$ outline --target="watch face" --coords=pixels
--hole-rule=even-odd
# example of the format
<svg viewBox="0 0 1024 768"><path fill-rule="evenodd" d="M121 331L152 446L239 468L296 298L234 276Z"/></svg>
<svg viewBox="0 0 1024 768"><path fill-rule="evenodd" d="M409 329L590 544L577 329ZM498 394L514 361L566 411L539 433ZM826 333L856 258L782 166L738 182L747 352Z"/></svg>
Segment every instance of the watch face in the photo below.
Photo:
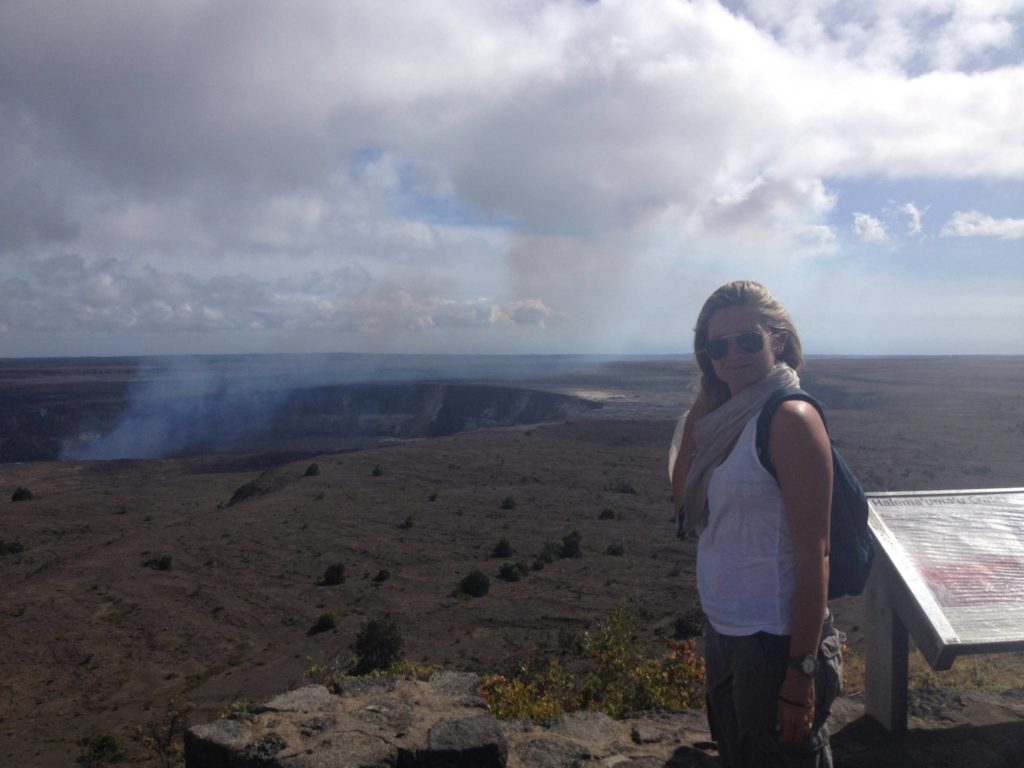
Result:
<svg viewBox="0 0 1024 768"><path fill-rule="evenodd" d="M816 664L814 659L808 656L803 658L801 662L801 666L803 673L809 676L813 675L816 668Z"/></svg>

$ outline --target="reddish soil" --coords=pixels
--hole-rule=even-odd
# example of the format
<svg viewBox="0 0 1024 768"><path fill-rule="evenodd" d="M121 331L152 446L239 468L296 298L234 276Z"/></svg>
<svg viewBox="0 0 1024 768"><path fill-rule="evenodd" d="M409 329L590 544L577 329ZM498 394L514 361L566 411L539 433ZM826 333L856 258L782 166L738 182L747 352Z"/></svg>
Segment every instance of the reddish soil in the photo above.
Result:
<svg viewBox="0 0 1024 768"><path fill-rule="evenodd" d="M273 457L234 455L165 460L0 465L0 540L22 543L25 551L0 557L0 765L67 767L78 753L77 739L108 730L125 739L140 765L153 765L129 739L135 727L159 716L173 696L197 703L193 721L210 719L235 699L260 700L302 682L307 658L347 657L357 630L370 618L388 614L404 629L408 658L458 669L508 670L555 653L571 654L582 632L624 604L638 616L641 638L656 651L672 635L676 619L695 611L694 542L675 540L666 474L666 449L686 384L684 366L667 360L534 380L530 386L603 399L606 408L569 423L476 432L277 464ZM840 448L870 491L1021 486L1024 440L1024 361L1020 357L814 360L804 385L824 401ZM531 562L544 543L575 530L582 535L583 557L555 562L513 584L492 579L490 594L475 600L453 594L461 577L475 568L495 576L502 561L489 556L502 537ZM955 740L1024 744L1022 724L997 703L989 709L942 709L941 733L956 732ZM887 765L872 746L879 734L859 720L850 725L844 765ZM863 601L848 598L833 605L841 627L861 646ZM329 564L344 563L346 583L332 587L317 585ZM306 633L326 609L337 614L337 629L320 634ZM228 505L237 489L253 479L265 493ZM11 504L9 495L19 485L30 489L36 498ZM143 565L163 554L173 558L169 571ZM927 737L913 750L918 757L939 738ZM623 557L604 553L611 542L623 543ZM614 520L598 519L605 508L615 510ZM313 460L321 474L303 476ZM373 580L385 568L390 579Z"/></svg>

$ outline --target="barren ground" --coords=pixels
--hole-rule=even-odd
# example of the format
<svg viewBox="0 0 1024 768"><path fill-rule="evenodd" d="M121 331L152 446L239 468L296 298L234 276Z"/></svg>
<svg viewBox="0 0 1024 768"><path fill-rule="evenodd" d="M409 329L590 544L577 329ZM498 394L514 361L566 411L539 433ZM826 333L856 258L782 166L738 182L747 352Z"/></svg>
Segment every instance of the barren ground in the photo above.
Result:
<svg viewBox="0 0 1024 768"><path fill-rule="evenodd" d="M197 703L194 721L210 719L235 699L261 700L301 682L306 660L345 655L361 624L387 613L403 627L408 658L457 669L511 671L523 662L570 651L581 633L624 603L639 616L642 640L656 650L672 634L676 618L695 610L694 542L674 540L665 451L685 395L688 368L668 359L617 364L561 376L538 376L518 384L600 399L606 407L574 422L477 432L282 463L272 455L233 455L167 460L0 464L0 540L21 542L25 551L0 557L0 760L3 766L69 766L77 754L76 739L108 730L128 739L135 726L158 717L173 696ZM1018 358L813 359L803 385L825 403L834 438L868 490L909 490L1024 486L1024 359ZM544 543L574 530L582 534L583 558L556 562L514 584L493 580L489 595L472 601L452 594L461 577L477 567L494 576L501 562L489 554L503 536L531 562ZM944 711L940 731L961 742L1024 744L1024 725L997 705L962 716ZM849 725L844 765L881 766L883 758L863 745L878 736L860 721ZM863 602L847 598L832 606L855 649L861 644ZM229 506L234 490L256 478L268 492ZM339 618L335 631L306 635L318 616L330 608ZM318 586L327 565L344 563L346 583L332 587ZM173 558L171 570L157 570L142 563L163 554ZM19 484L37 498L12 504L9 495ZM623 542L624 557L604 554L612 541ZM615 511L615 520L597 519L606 507ZM302 476L314 460L321 474ZM383 568L391 573L388 581L373 580ZM929 736L915 750L942 742ZM515 498L514 509L502 509L505 497Z"/></svg>

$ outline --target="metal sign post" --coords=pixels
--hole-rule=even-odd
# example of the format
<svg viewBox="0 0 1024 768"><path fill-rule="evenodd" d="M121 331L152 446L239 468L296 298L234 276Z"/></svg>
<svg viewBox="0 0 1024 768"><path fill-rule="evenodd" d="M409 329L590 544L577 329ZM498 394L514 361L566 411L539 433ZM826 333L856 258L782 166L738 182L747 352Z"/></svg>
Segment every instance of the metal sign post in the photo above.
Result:
<svg viewBox="0 0 1024 768"><path fill-rule="evenodd" d="M934 670L949 669L958 655L1024 650L1024 488L869 494L869 523L879 546L867 589L869 619L866 664L866 712L892 732L907 728L908 633Z"/></svg>

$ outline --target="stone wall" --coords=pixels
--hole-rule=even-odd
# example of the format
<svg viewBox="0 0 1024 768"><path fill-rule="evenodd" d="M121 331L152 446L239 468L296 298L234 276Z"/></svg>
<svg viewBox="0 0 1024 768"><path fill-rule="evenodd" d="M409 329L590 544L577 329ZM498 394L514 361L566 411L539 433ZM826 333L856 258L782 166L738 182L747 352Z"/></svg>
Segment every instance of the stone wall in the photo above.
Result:
<svg viewBox="0 0 1024 768"><path fill-rule="evenodd" d="M718 765L705 751L709 747L703 711L668 714L641 714L632 720L616 721L600 713L586 712L562 715L543 727L524 721L501 722L490 716L479 693L480 679L472 673L439 672L427 682L404 678L349 678L334 685L333 690L313 684L276 697L253 711L191 728L185 736L186 768L493 768L508 766L515 768L676 768Z"/></svg>

